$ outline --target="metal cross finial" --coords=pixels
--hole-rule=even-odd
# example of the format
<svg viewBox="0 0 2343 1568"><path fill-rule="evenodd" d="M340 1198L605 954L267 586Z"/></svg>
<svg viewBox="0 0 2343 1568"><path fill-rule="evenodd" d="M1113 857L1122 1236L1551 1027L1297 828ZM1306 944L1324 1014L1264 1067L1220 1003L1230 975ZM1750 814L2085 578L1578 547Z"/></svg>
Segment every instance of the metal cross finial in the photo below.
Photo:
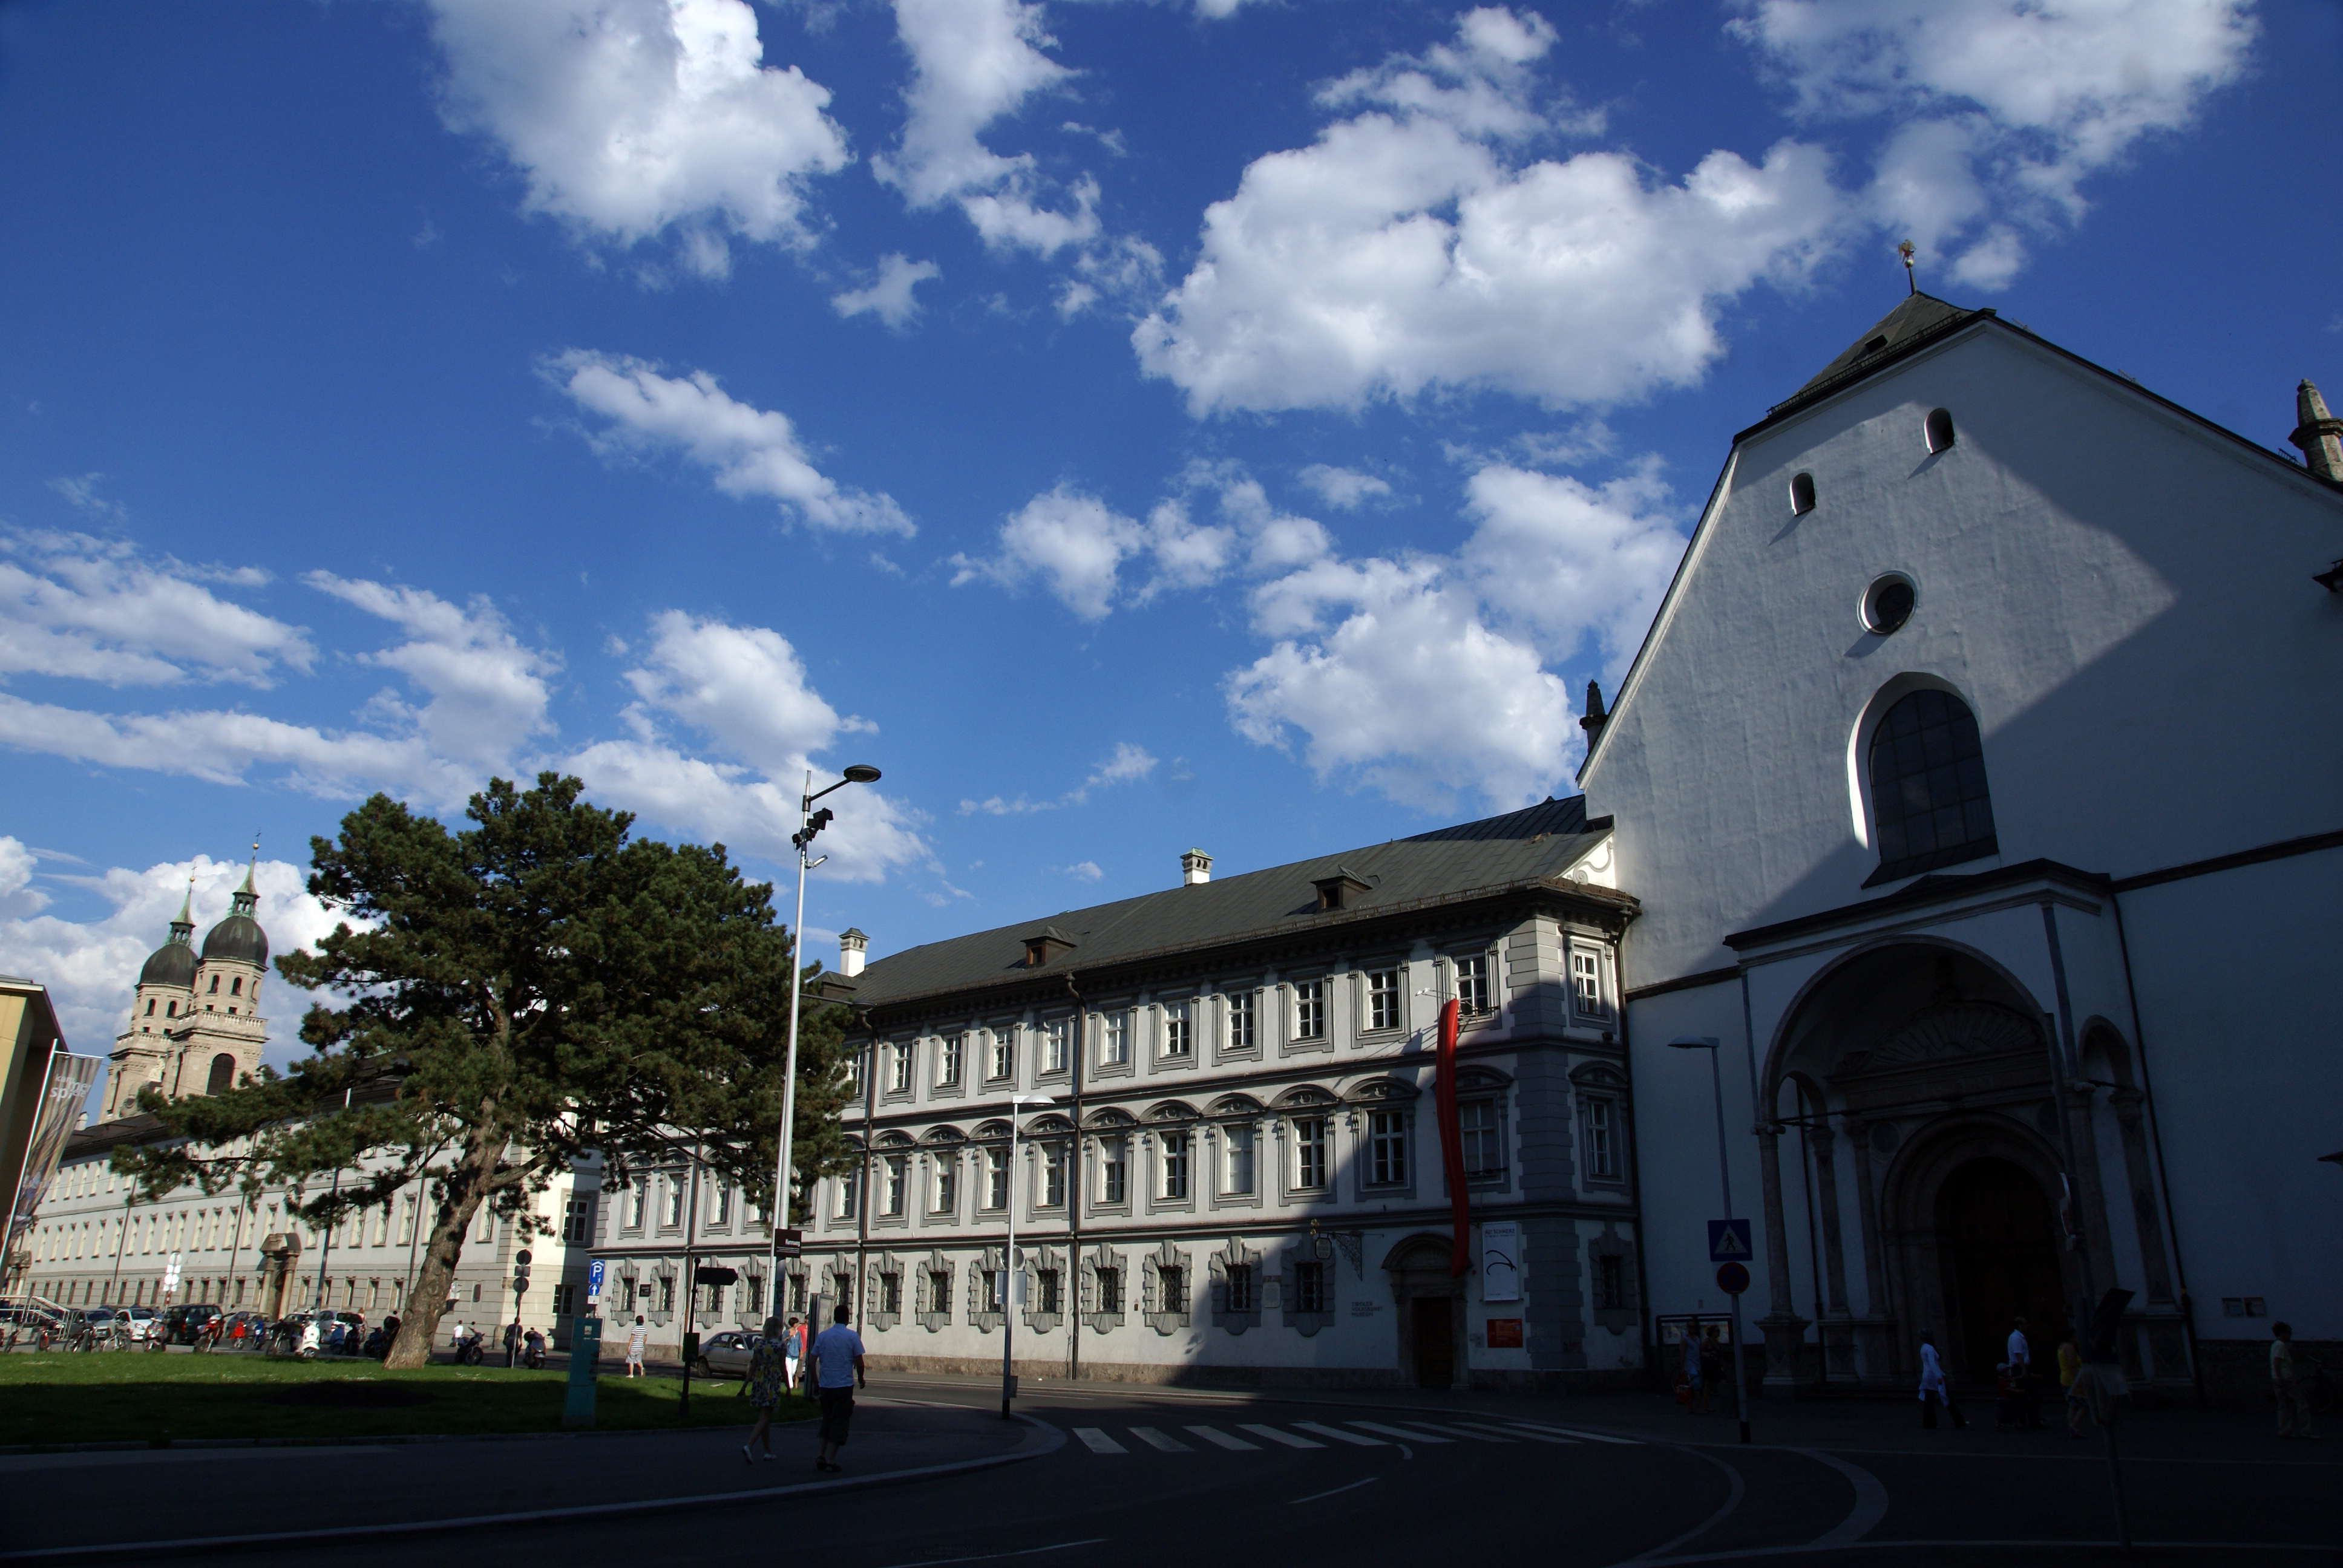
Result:
<svg viewBox="0 0 2343 1568"><path fill-rule="evenodd" d="M1906 239L1897 245L1896 251L1907 272L1907 292L1916 295L1916 283L1914 274L1914 261L1916 250L1912 241Z"/></svg>

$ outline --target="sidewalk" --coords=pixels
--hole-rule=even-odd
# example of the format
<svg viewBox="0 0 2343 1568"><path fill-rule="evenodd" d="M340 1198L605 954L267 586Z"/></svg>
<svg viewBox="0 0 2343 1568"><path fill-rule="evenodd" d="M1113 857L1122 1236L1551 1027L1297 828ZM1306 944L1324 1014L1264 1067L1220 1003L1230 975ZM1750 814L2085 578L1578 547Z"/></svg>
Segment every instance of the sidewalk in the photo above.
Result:
<svg viewBox="0 0 2343 1568"><path fill-rule="evenodd" d="M748 1428L685 1432L296 1448L209 1448L0 1456L0 1517L10 1521L1 1562L57 1557L57 1548L116 1547L128 1556L166 1542L307 1532L400 1533L439 1527L481 1528L499 1515L578 1509L619 1513L787 1505L778 1493L847 1490L943 1468L973 1469L1039 1456L1064 1441L1054 1430L974 1411L860 1404L839 1477L816 1472L817 1424L808 1421L773 1430L775 1461L747 1463L740 1455Z"/></svg>

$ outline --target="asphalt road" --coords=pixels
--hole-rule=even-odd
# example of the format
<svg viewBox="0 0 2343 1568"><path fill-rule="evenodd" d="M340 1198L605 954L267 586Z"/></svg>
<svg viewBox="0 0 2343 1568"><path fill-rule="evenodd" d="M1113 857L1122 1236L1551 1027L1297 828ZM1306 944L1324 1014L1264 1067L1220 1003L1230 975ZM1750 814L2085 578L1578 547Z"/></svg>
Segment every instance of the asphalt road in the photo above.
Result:
<svg viewBox="0 0 2343 1568"><path fill-rule="evenodd" d="M1280 1564L1415 1560L1443 1568L1456 1552L1556 1568L1727 1561L1789 1564L2058 1564L2117 1563L2104 1452L2058 1434L1924 1434L1895 1406L1852 1406L1842 1415L1771 1412L1775 1442L1739 1447L1730 1420L1677 1421L1654 1399L1538 1400L1492 1395L1247 1393L1106 1385L1028 1386L1019 1410L1066 1436L1057 1450L1024 1462L859 1492L807 1494L640 1517L556 1521L441 1537L341 1540L323 1548L340 1568L460 1556L534 1562L757 1561L799 1553L828 1568L890 1568L982 1562L1070 1568L1228 1556ZM2145 1428L2124 1473L2137 1561L2212 1564L2343 1562L2343 1469L2319 1447L2275 1443L2242 1422L2212 1432L2202 1423ZM874 1432L960 1429L999 1397L983 1380L903 1375L876 1379L864 1405ZM781 1461L755 1470L764 1485L810 1472L811 1432L781 1433ZM278 1450L236 1485L299 1486L311 1460ZM624 1467L627 1450L573 1444L511 1462ZM244 1550L236 1560L291 1561L297 1553ZM319 1474L349 1474L347 1456L322 1460ZM223 1561L145 1553L142 1563ZM357 1462L401 1466L412 1461L370 1454ZM739 1458L709 1447L709 1466ZM2264 1445L2232 1452L2250 1434Z"/></svg>

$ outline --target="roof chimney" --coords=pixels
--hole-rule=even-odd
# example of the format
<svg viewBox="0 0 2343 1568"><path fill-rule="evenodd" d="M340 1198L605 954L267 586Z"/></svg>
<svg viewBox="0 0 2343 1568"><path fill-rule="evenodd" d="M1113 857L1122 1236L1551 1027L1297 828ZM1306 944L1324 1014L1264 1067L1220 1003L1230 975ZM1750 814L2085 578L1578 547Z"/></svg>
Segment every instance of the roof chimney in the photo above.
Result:
<svg viewBox="0 0 2343 1568"><path fill-rule="evenodd" d="M2305 378L2298 387L2298 427L2288 438L2302 451L2309 472L2331 481L2343 482L2343 420L2332 417L2316 385Z"/></svg>
<svg viewBox="0 0 2343 1568"><path fill-rule="evenodd" d="M1591 752L1607 721L1607 718L1598 683L1591 678L1587 684L1584 715L1579 722L1585 734L1587 749Z"/></svg>
<svg viewBox="0 0 2343 1568"><path fill-rule="evenodd" d="M1182 884L1191 886L1207 883L1211 880L1212 857L1200 849L1192 848L1182 856Z"/></svg>
<svg viewBox="0 0 2343 1568"><path fill-rule="evenodd" d="M840 934L840 960L839 972L845 978L857 977L863 972L866 961L867 936L858 929L850 928Z"/></svg>

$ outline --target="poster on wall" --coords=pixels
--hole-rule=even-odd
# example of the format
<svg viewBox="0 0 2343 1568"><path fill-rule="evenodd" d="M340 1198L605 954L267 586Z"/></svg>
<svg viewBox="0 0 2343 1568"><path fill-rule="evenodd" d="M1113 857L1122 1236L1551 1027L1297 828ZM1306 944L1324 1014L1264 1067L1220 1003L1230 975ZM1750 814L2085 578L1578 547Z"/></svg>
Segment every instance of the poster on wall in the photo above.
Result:
<svg viewBox="0 0 2343 1568"><path fill-rule="evenodd" d="M1488 1302L1507 1302L1520 1301L1519 1265L1519 1227L1517 1221L1487 1222L1482 1226L1482 1300Z"/></svg>

